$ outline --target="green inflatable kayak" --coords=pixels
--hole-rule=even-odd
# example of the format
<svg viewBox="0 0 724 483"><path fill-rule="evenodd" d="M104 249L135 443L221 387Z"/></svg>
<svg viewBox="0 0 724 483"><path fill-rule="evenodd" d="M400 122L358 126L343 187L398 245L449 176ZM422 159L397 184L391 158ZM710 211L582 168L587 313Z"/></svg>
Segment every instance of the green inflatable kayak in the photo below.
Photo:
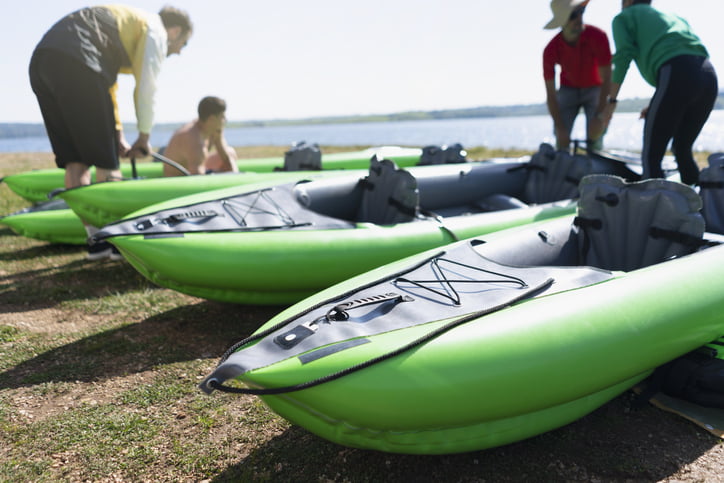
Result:
<svg viewBox="0 0 724 483"><path fill-rule="evenodd" d="M5 216L0 217L0 223L10 227L16 234L30 238L61 244L85 245L87 241L87 234L81 221L63 200L50 200L18 211Z"/></svg>
<svg viewBox="0 0 724 483"><path fill-rule="evenodd" d="M208 299L246 304L289 304L342 280L385 263L456 240L574 212L579 180L588 173L613 173L634 179L638 176L624 164L548 150L541 150L528 161L507 160L398 169L390 160L373 160L367 177L341 176L297 183L258 185L207 192L148 207L102 229L95 239L111 241L138 271L158 285Z"/></svg>
<svg viewBox="0 0 724 483"><path fill-rule="evenodd" d="M310 154L309 145L294 146L282 157L274 157L237 160L239 171L258 172L313 170L367 169L371 157L376 154L393 160L401 166L413 166L421 161L422 150L418 148L406 148L394 146L377 147L359 151L322 155L318 149ZM2 179L12 191L31 202L47 201L49 193L64 186L64 169L53 168L31 171L8 176ZM121 170L124 178L159 178L163 176L163 167L161 163L146 163L136 163L135 171L130 163L122 163ZM91 172L94 183L96 170L92 169Z"/></svg>
<svg viewBox="0 0 724 483"><path fill-rule="evenodd" d="M700 199L690 187L662 179L629 184L614 176L596 175L583 178L577 215L540 222L442 246L364 273L316 294L279 313L250 336L227 351L217 368L200 384L202 389L259 395L270 408L289 421L337 444L396 453L433 454L465 452L508 444L563 426L589 413L650 375L655 368L724 334L724 269L722 236L705 233Z"/></svg>
<svg viewBox="0 0 724 483"><path fill-rule="evenodd" d="M100 227L118 220L131 213L151 205L192 194L232 187L238 187L265 182L277 183L336 176L353 173L359 175L365 170L326 170L322 171L285 171L261 173L251 172L217 174L202 176L191 176L125 180L121 182L98 183L57 192L56 196L64 200L77 216L95 226Z"/></svg>
<svg viewBox="0 0 724 483"><path fill-rule="evenodd" d="M228 187L239 186L271 180L275 183L286 181L337 176L341 174L351 174L362 176L365 171L355 169L299 171L295 168L309 168L310 164L302 162L292 166L287 156L284 170L265 172L248 172L217 174L210 176L193 176L129 179L118 182L99 183L67 190L59 189L53 194L65 201L67 205L44 203L0 218L0 222L12 227L15 232L25 236L55 243L86 244L86 233L78 217L95 226L104 226L146 206L186 195ZM433 146L426 146L419 161L424 164L441 163L451 163L463 160L461 147L448 147L444 149ZM405 148L384 147L376 148L379 152L400 155L413 151Z"/></svg>
<svg viewBox="0 0 724 483"><path fill-rule="evenodd" d="M30 207L0 218L0 223L9 226L19 235L55 243L82 244L87 244L87 236L81 218L95 226L104 226L146 206L183 196L226 187L238 187L263 182L280 182L304 179L310 179L358 172L364 173L360 170L330 171L256 173L252 172L221 174L206 176L193 176L141 179L132 179L116 182L99 183L57 192L54 200L38 203Z"/></svg>
<svg viewBox="0 0 724 483"><path fill-rule="evenodd" d="M222 174L200 177L183 177L128 180L121 183L100 183L58 192L56 196L65 200L70 208L82 219L95 226L100 227L118 220L133 212L154 204L196 193L209 191L222 188L271 181L278 183L292 180L313 179L343 175L363 176L369 167L369 159L364 170L349 169L345 170L300 171L284 171L264 173L254 173ZM501 157L477 162L500 161ZM409 168L413 170L425 169L421 166Z"/></svg>

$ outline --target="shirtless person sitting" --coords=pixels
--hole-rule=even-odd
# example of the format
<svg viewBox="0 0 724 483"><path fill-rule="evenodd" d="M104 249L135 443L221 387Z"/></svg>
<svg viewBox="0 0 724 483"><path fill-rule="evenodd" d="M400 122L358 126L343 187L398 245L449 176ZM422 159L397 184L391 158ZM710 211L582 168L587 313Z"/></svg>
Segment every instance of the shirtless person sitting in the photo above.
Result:
<svg viewBox="0 0 724 483"><path fill-rule="evenodd" d="M164 151L165 156L186 168L192 175L222 172L238 172L235 150L227 144L223 134L223 128L226 122L225 112L226 108L225 101L217 97L210 96L202 99L198 106L198 118L175 131ZM181 172L168 164L164 164L164 176L181 176Z"/></svg>

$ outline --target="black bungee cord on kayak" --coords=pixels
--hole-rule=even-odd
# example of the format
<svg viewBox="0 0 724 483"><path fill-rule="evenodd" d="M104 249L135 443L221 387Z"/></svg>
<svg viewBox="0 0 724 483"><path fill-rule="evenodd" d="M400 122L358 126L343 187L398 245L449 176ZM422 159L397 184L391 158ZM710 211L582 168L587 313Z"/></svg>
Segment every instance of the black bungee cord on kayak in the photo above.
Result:
<svg viewBox="0 0 724 483"><path fill-rule="evenodd" d="M239 226L244 227L248 225L246 219L253 210L257 212L276 216L284 226L299 226L289 214L285 211L283 207L267 194L274 188L267 188L250 193L249 195L256 195L251 202L245 202L233 198L220 200L221 204L224 209ZM264 201L270 205L272 209L266 209L258 207L259 201Z"/></svg>
<svg viewBox="0 0 724 483"><path fill-rule="evenodd" d="M384 279L373 281L364 286L354 289L336 298L341 300L383 281L407 282L438 294L459 305L459 296L452 283L513 283L527 289L517 296L500 304L462 316L394 350L337 372L306 382L284 387L259 389L227 386L214 379L207 380L200 386L206 393L213 389L231 393L258 395L272 395L298 391L326 383L395 357L438 337L451 329L480 317L500 310L529 297L552 285L553 279L549 278L537 286L531 287L519 278L483 269L443 258L444 251L417 264L411 268L407 268ZM377 296L372 296L336 305L323 316L310 323L314 325L324 321L329 322L348 319L346 311L363 306L378 303L394 302L395 304L415 301L412 297L399 295L394 293L389 293ZM257 341L288 325L293 320L297 319L329 303L324 301L257 334L250 336L231 347L222 357L219 366L241 347ZM440 261L446 262L501 277L493 280L450 280L445 277L440 267ZM410 272L428 263L432 264L433 270L441 275L441 280L419 280L415 281L404 278L402 274ZM443 283L456 295L451 296L423 285L430 283Z"/></svg>
<svg viewBox="0 0 724 483"><path fill-rule="evenodd" d="M213 389L229 393L259 395L274 395L298 391L316 386L339 379L343 377L395 357L434 339L458 326L488 314L500 310L528 297L549 286L553 283L553 279L549 279L539 286L531 288L515 298L497 306L490 307L484 310L472 313L454 320L407 344L387 353L331 374L306 382L284 387L259 389L251 388L242 388L226 386L213 379L207 381L202 389L206 391Z"/></svg>
<svg viewBox="0 0 724 483"><path fill-rule="evenodd" d="M300 318L321 307L328 304L329 300L325 300L310 307L299 314L288 318L261 332L252 335L232 345L221 357L217 366L222 364L225 361L235 352L240 348L253 342L260 340L287 325L295 319ZM442 256L445 252L438 252L437 254L416 264L412 267L406 268L388 277L381 280L374 280L360 287L357 287L335 298L344 299L353 294L364 290L379 283L398 278L402 274L416 269L428 263L435 258Z"/></svg>
<svg viewBox="0 0 724 483"><path fill-rule="evenodd" d="M275 188L265 188L247 194L242 197L235 196L218 200L223 212L213 209L199 208L173 212L170 215L144 219L134 225L137 230L144 231L158 225L173 225L194 219L207 220L214 217L225 217L224 212L240 228L245 228L249 226L246 220L251 214L267 214L279 220L279 225L253 227L257 230L300 227L310 225L310 222L298 223L268 194ZM268 204L272 208L265 208L260 205L262 201ZM238 230L234 227L229 227L226 231ZM247 197L251 197L252 201L245 201ZM177 207L182 209L187 207Z"/></svg>
<svg viewBox="0 0 724 483"><path fill-rule="evenodd" d="M439 257L431 260L431 265L434 271L440 275L440 279L426 280L413 280L402 277L397 278L394 283L397 284L405 282L416 286L434 293L450 300L456 305L460 305L460 298L459 294L454 288L452 283L511 283L519 285L520 288L527 288L528 286L525 281L517 277L496 272L454 261L446 258ZM443 271L440 265L441 262L444 262L488 274L500 277L499 279L487 279L483 280L465 279L460 279L450 280L443 275ZM449 295L425 285L433 284L444 285L452 295Z"/></svg>

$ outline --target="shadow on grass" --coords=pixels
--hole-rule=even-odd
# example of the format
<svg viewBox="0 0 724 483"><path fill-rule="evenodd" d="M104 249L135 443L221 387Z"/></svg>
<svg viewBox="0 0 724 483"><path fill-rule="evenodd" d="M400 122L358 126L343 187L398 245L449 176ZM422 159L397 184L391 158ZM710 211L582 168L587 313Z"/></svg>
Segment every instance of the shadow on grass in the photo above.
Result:
<svg viewBox="0 0 724 483"><path fill-rule="evenodd" d="M5 262L16 262L25 261L41 257L69 255L87 251L85 246L65 244L46 243L46 244L26 248L4 253L0 253L0 261ZM5 236L18 236L8 229L0 229L0 237Z"/></svg>
<svg viewBox="0 0 724 483"><path fill-rule="evenodd" d="M0 389L23 387L52 382L86 382L97 381L153 369L161 365L204 358L220 357L230 346L252 333L264 322L280 311L282 307L251 307L205 301L194 305L186 305L149 318L141 322L98 333L40 354L0 374Z"/></svg>
<svg viewBox="0 0 724 483"><path fill-rule="evenodd" d="M81 259L60 266L56 265L0 276L0 313L10 313L41 309L56 306L60 303L76 300L87 300L113 293L123 293L152 285L126 262L109 260L93 261Z"/></svg>
<svg viewBox="0 0 724 483"><path fill-rule="evenodd" d="M253 451L245 458L216 477L213 481L348 481L352 482L409 481L496 481L659 481L672 475L684 466L696 460L719 443L717 438L683 419L650 406L631 411L632 392L627 392L582 419L556 430L516 443L480 451L449 455L403 455L348 448L326 441L299 427L292 427Z"/></svg>

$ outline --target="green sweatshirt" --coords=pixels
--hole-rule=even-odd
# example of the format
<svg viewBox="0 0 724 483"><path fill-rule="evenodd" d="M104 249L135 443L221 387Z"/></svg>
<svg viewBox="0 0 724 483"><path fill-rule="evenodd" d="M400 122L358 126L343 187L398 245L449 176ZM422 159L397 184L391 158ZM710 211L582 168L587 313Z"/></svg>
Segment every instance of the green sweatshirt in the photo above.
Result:
<svg viewBox="0 0 724 483"><path fill-rule="evenodd" d="M660 67L669 60L680 55L691 55L708 57L708 52L698 37L692 31L688 23L679 16L659 11L647 4L636 4L626 8L613 19L612 28L616 52L612 60L613 67L612 82L622 84L631 62L635 61L642 77L650 84L656 88L657 76Z"/></svg>

